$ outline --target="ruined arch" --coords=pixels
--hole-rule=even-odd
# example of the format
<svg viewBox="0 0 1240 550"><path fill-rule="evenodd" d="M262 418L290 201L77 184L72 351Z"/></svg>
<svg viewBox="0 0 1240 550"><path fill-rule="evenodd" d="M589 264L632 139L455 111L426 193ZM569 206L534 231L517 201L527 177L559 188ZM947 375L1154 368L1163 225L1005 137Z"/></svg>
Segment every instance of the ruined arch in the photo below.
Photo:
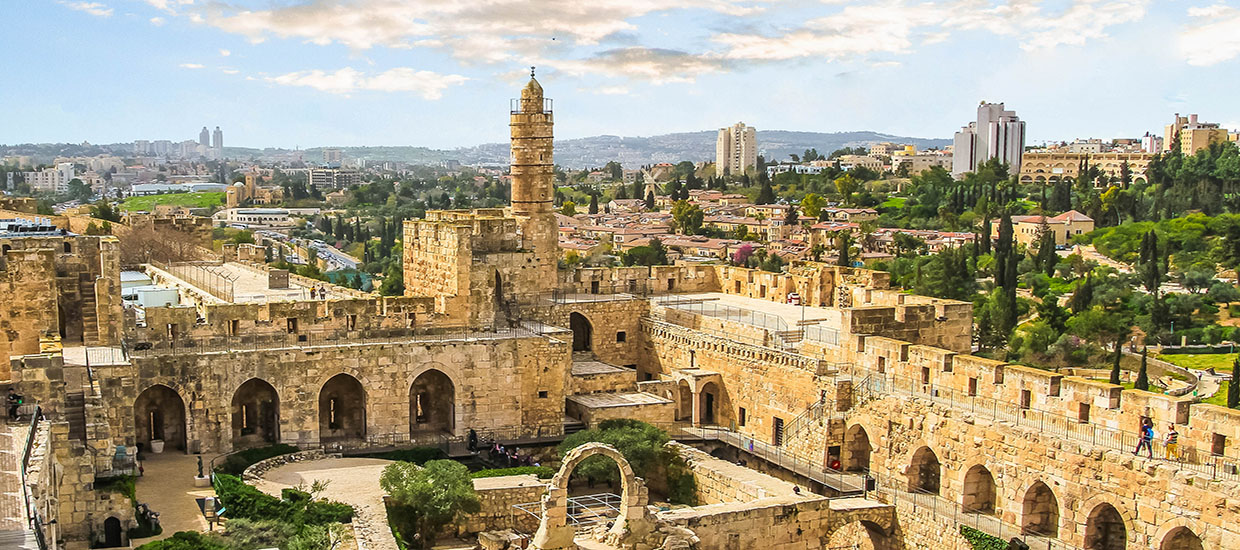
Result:
<svg viewBox="0 0 1240 550"><path fill-rule="evenodd" d="M1176 526L1167 531L1161 540L1158 550L1203 550L1204 547L1201 538L1189 528L1185 526Z"/></svg>
<svg viewBox="0 0 1240 550"><path fill-rule="evenodd" d="M231 416L232 442L234 450L274 443L278 443L280 438L279 425L279 399L277 391L271 384L260 378L251 378L240 385L234 393L231 404Z"/></svg>
<svg viewBox="0 0 1240 550"><path fill-rule="evenodd" d="M366 391L356 377L346 373L339 373L327 380L321 388L319 396L319 420L320 442L325 443L339 443L344 441L364 439L366 434Z"/></svg>
<svg viewBox="0 0 1240 550"><path fill-rule="evenodd" d="M645 515L645 507L649 498L643 481L635 475L630 464L617 449L607 444L592 442L574 448L565 456L561 467L553 477L542 499L540 524L533 540L533 547L543 550L576 549L574 541L575 528L568 523L568 483L573 470L584 460L596 455L606 456L616 462L620 474L622 491L619 515L608 532L608 539L618 541L628 536L641 536L649 532L650 526Z"/></svg>
<svg viewBox="0 0 1240 550"><path fill-rule="evenodd" d="M1043 482L1037 481L1028 488L1023 499L1021 522L1022 533L1028 535L1058 537L1059 527L1059 506L1056 497L1050 487Z"/></svg>
<svg viewBox="0 0 1240 550"><path fill-rule="evenodd" d="M869 471L871 455L873 448L867 430L860 424L856 424L846 430L842 459L842 466L845 471L856 472Z"/></svg>
<svg viewBox="0 0 1240 550"><path fill-rule="evenodd" d="M907 471L910 492L918 492L938 494L941 484L941 465L935 453L928 446L922 446L913 453Z"/></svg>
<svg viewBox="0 0 1240 550"><path fill-rule="evenodd" d="M876 523L866 520L857 520L844 525L832 532L825 548L844 548L856 550L887 550L893 547L891 540L886 530Z"/></svg>
<svg viewBox="0 0 1240 550"><path fill-rule="evenodd" d="M569 327L573 334L573 351L577 352L592 351L592 325L586 316L578 312L571 312L569 318Z"/></svg>
<svg viewBox="0 0 1240 550"><path fill-rule="evenodd" d="M163 440L166 449L186 450L187 431L185 402L177 391L167 385L155 384L142 391L134 402L136 444L150 451L152 440Z"/></svg>
<svg viewBox="0 0 1240 550"><path fill-rule="evenodd" d="M977 464L968 469L964 476L962 486L962 510L968 513L994 514L996 509L996 503L997 487L993 476L987 467L981 464Z"/></svg>
<svg viewBox="0 0 1240 550"><path fill-rule="evenodd" d="M1128 531L1125 520L1114 506L1105 502L1101 502L1091 508L1084 508L1090 511L1087 517L1084 540L1084 549L1089 550L1123 550L1127 547Z"/></svg>
<svg viewBox="0 0 1240 550"><path fill-rule="evenodd" d="M438 369L431 368L426 370L417 376L410 386L409 397L410 437L418 434L437 433L455 433L455 418L456 414L455 384L446 373Z"/></svg>

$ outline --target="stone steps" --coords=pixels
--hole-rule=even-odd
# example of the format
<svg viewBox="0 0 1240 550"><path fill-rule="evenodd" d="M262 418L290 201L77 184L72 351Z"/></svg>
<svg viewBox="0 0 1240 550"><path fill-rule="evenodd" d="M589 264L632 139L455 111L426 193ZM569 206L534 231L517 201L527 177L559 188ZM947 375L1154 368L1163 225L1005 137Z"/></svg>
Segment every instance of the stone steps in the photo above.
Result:
<svg viewBox="0 0 1240 550"><path fill-rule="evenodd" d="M77 439L83 442L87 442L86 429L85 399L83 393L79 392L75 392L66 394L65 407L65 417L69 424L69 437L72 439Z"/></svg>

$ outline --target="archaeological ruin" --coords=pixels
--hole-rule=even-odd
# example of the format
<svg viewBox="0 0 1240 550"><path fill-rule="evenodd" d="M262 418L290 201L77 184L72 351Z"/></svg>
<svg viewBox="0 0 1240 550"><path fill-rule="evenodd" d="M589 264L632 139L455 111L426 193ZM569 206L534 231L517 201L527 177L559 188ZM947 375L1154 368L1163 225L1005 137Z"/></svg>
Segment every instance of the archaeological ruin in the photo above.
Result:
<svg viewBox="0 0 1240 550"><path fill-rule="evenodd" d="M82 235L27 219L0 228L0 382L24 395L30 445L1 465L23 529L34 530L47 547L74 550L103 546L136 521L128 499L95 490L96 481L134 470L136 455L201 455L206 461L238 450L281 443L323 456L427 444L459 452L471 435L512 445L552 446L568 433L614 418L639 419L667 430L696 480L697 507L658 507L618 452L601 444L578 448L553 480L498 478L478 487L484 509L458 528L484 548L572 548L705 549L973 548L961 527L1042 549L1240 550L1240 411L972 355L972 304L889 290L887 273L803 261L777 273L719 264L561 269L553 210L553 105L532 77L510 109L512 200L510 208L438 211L403 224L405 296L386 297L303 279L239 254L211 261L122 265L117 237ZM576 462L594 454L618 461L623 488L604 529L572 528L566 480ZM1177 460L1132 455L1141 417L1182 434ZM328 289L325 298L306 295L316 285Z"/></svg>

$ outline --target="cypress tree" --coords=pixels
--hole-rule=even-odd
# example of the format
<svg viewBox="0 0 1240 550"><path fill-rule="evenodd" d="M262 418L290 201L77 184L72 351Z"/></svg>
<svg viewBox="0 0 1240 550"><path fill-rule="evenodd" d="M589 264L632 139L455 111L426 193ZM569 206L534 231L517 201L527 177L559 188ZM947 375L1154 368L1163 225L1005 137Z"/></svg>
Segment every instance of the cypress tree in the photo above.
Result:
<svg viewBox="0 0 1240 550"><path fill-rule="evenodd" d="M588 214L598 214L598 200L597 195L591 194L588 210Z"/></svg>
<svg viewBox="0 0 1240 550"><path fill-rule="evenodd" d="M1149 391L1149 381L1147 371L1147 361L1148 349L1143 347L1140 366L1134 386L1137 390Z"/></svg>
<svg viewBox="0 0 1240 550"><path fill-rule="evenodd" d="M1229 386L1227 396L1227 406L1230 408L1240 408L1240 356L1233 363L1233 368L1232 377Z"/></svg>
<svg viewBox="0 0 1240 550"><path fill-rule="evenodd" d="M1111 384L1118 385L1121 383L1120 370L1120 362L1122 351L1122 336L1117 338L1115 345L1115 349L1112 368L1109 381Z"/></svg>
<svg viewBox="0 0 1240 550"><path fill-rule="evenodd" d="M646 210L650 211L654 211L656 205L655 196L653 191L649 191L646 195L645 200L645 204Z"/></svg>

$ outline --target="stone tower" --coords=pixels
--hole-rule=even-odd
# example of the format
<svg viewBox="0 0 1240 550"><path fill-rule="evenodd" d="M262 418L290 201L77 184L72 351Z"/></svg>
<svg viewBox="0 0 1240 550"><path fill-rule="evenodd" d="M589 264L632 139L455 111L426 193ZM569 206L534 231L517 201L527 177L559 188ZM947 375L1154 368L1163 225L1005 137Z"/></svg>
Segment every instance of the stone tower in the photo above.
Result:
<svg viewBox="0 0 1240 550"><path fill-rule="evenodd" d="M542 86L537 82L531 67L531 79L522 90L520 99L512 101L510 116L511 148L511 200L512 214L520 220L523 248L534 252L540 273L536 280L548 286L536 290L550 288L557 279L557 263L559 256L557 223L554 216L553 114L550 100L544 98Z"/></svg>

